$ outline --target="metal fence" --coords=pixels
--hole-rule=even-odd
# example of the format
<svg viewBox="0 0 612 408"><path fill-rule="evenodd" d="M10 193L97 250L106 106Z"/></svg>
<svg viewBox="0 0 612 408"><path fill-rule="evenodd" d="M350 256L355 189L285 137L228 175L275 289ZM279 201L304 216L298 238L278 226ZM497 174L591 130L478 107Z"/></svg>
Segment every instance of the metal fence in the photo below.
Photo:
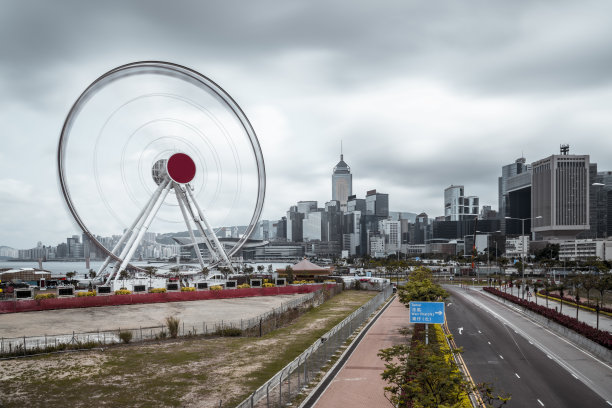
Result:
<svg viewBox="0 0 612 408"><path fill-rule="evenodd" d="M324 335L242 402L236 408L243 408L280 407L290 403L292 399L307 389L309 383L316 379L318 375L322 375L322 368L329 364L333 355L340 352L340 348L353 333L358 328L393 294L392 286L388 285L377 295L350 315Z"/></svg>
<svg viewBox="0 0 612 408"><path fill-rule="evenodd" d="M169 334L167 325L133 328L120 328L113 330L86 332L37 336L26 336L14 338L0 338L0 357L44 353L67 349L74 349L98 347L121 342L122 333L128 333L131 342L136 342L166 338ZM178 336L190 336L212 334L228 329L239 329L244 332L250 331L255 334L262 334L274 329L283 324L283 316L286 312L305 307L311 304L316 306L324 301L326 294L336 294L342 290L341 285L329 285L324 289L318 290L287 302L283 302L280 306L258 316L246 319L206 321L196 324L180 324L178 330Z"/></svg>

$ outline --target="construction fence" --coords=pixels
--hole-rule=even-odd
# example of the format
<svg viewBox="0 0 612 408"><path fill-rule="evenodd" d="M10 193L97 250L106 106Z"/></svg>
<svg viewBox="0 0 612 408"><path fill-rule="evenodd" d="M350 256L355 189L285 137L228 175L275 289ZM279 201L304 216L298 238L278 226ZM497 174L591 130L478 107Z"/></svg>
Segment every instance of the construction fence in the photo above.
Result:
<svg viewBox="0 0 612 408"><path fill-rule="evenodd" d="M307 387L310 382L316 379L318 375L322 375L321 369L330 363L330 359L338 352L340 348L363 323L367 321L370 317L393 293L392 285L387 285L381 288L381 292L342 321L319 339L295 359L291 362L236 407L239 408L265 408L286 406Z"/></svg>
<svg viewBox="0 0 612 408"><path fill-rule="evenodd" d="M158 326L131 328L118 328L114 330L60 334L36 336L26 336L14 338L0 338L0 358L68 350L74 350L100 347L121 342L128 338L130 343L164 339L171 336L167 325ZM278 307L255 317L247 319L204 321L197 325L180 323L177 329L177 336L189 336L218 334L223 335L235 335L260 336L282 326L301 313L301 309L319 305L329 298L343 291L341 285L331 284L287 302L283 303Z"/></svg>

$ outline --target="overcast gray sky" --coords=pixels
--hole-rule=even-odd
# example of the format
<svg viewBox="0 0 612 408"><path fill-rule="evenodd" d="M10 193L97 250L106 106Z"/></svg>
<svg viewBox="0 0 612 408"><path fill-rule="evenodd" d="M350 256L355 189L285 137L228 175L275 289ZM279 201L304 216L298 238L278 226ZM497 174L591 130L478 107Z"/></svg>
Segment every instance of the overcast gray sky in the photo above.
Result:
<svg viewBox="0 0 612 408"><path fill-rule="evenodd" d="M431 217L443 214L443 189L451 184L464 184L467 194L481 196L481 203L497 208L497 180L502 167L524 154L529 162L557 153L561 143L571 144L571 153L590 154L601 170L612 170L612 23L612 2L602 1L356 1L51 1L3 0L0 15L0 245L29 249L40 240L53 246L78 230L63 205L56 178L55 155L61 126L74 100L96 78L113 67L139 60L166 60L191 67L216 81L236 100L254 125L266 160L268 187L263 219L278 219L297 200L318 200L321 205L331 198L331 170L339 159L340 141L353 174L353 192L362 198L370 188L390 194L390 209L398 211L427 212Z"/></svg>

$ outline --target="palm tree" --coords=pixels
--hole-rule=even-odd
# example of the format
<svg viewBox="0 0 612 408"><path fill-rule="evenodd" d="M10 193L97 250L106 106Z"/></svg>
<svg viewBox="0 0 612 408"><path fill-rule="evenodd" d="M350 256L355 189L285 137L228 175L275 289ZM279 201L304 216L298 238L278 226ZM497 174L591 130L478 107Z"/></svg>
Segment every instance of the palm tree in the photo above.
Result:
<svg viewBox="0 0 612 408"><path fill-rule="evenodd" d="M150 284L149 286L151 289L152 285L152 277L155 276L156 272L157 272L157 268L152 266L144 267L146 275L148 276L150 280Z"/></svg>
<svg viewBox="0 0 612 408"><path fill-rule="evenodd" d="M125 281L129 276L128 272L125 269L120 272L119 278L123 280L123 285L122 289L125 289Z"/></svg>

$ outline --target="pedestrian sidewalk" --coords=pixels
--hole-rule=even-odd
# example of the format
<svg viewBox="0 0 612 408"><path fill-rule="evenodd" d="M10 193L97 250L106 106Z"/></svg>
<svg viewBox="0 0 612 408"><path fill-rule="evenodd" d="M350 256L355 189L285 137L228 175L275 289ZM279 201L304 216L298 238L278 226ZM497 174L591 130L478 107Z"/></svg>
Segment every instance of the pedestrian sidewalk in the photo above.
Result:
<svg viewBox="0 0 612 408"><path fill-rule="evenodd" d="M409 325L409 309L400 302L397 296L365 335L345 364L316 403L315 408L326 408L349 407L356 408L391 407L390 402L384 397L384 388L387 384L382 380L381 375L384 370L384 363L377 355L380 349L407 342L406 336L400 334L398 330Z"/></svg>

